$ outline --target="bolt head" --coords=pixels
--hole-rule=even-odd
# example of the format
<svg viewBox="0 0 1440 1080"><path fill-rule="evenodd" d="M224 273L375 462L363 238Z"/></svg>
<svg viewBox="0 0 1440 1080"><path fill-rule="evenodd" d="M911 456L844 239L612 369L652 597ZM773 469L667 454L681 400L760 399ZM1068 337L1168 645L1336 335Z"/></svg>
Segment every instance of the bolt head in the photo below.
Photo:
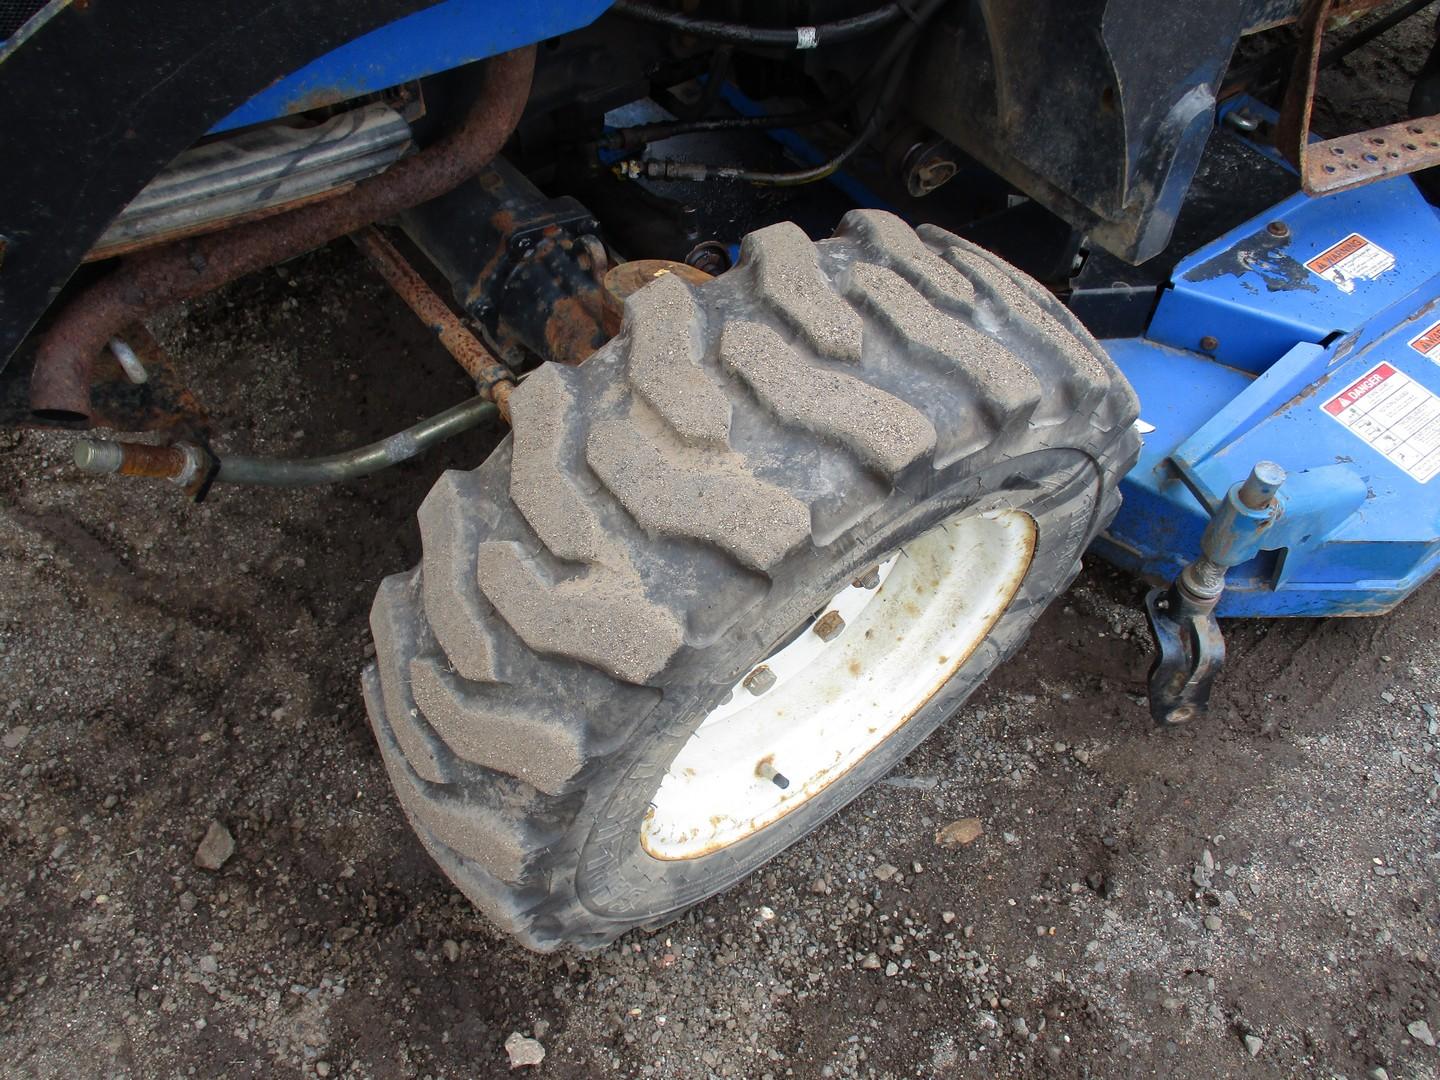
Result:
<svg viewBox="0 0 1440 1080"><path fill-rule="evenodd" d="M854 579L852 582L853 587L869 590L876 589L880 583L878 568L873 566Z"/></svg>
<svg viewBox="0 0 1440 1080"><path fill-rule="evenodd" d="M1278 238L1287 238L1291 235L1291 231L1289 227L1284 221L1276 220L1267 224L1266 229L1267 233L1272 236Z"/></svg>
<svg viewBox="0 0 1440 1080"><path fill-rule="evenodd" d="M1216 337L1209 335L1205 335L1200 339L1199 344L1201 351L1214 353L1218 348L1220 343Z"/></svg>
<svg viewBox="0 0 1440 1080"><path fill-rule="evenodd" d="M845 627L845 623L838 611L833 610L826 613L812 625L812 631L824 642L831 642L842 633Z"/></svg>
<svg viewBox="0 0 1440 1080"><path fill-rule="evenodd" d="M760 696L773 687L778 679L768 666L762 664L751 671L742 682L745 689L754 696Z"/></svg>

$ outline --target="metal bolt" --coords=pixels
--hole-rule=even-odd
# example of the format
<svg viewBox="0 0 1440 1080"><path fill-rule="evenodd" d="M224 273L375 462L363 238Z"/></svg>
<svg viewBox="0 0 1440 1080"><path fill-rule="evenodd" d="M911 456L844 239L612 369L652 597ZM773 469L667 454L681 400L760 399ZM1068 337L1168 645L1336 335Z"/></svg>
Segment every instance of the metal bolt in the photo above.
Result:
<svg viewBox="0 0 1440 1080"><path fill-rule="evenodd" d="M1267 224L1266 231L1272 236L1278 238L1287 238L1291 235L1291 231L1289 227L1284 221L1276 220Z"/></svg>
<svg viewBox="0 0 1440 1080"><path fill-rule="evenodd" d="M833 610L828 612L814 623L812 630L821 640L828 643L838 637L845 627L845 623L838 611Z"/></svg>
<svg viewBox="0 0 1440 1080"><path fill-rule="evenodd" d="M789 788L790 780L777 770L769 760L762 760L757 766L755 771L758 776L773 783L776 787L783 790Z"/></svg>
<svg viewBox="0 0 1440 1080"><path fill-rule="evenodd" d="M871 590L876 588L880 585L880 580L878 567L872 566L857 577L851 582L853 587Z"/></svg>
<svg viewBox="0 0 1440 1080"><path fill-rule="evenodd" d="M1246 109L1238 109L1227 114L1225 121L1230 128L1246 133L1253 132L1259 128L1261 119Z"/></svg>
<svg viewBox="0 0 1440 1080"><path fill-rule="evenodd" d="M745 689L755 696L760 696L773 687L778 679L768 666L762 664L751 671L742 682Z"/></svg>
<svg viewBox="0 0 1440 1080"><path fill-rule="evenodd" d="M1216 337L1209 335L1205 335L1200 339L1199 344L1200 349L1205 352L1215 352L1219 346L1219 341Z"/></svg>
<svg viewBox="0 0 1440 1080"><path fill-rule="evenodd" d="M1286 479L1285 470L1278 464L1268 461L1261 461L1254 466L1251 473L1242 486L1238 496L1240 501L1248 508L1258 510L1270 505L1274 498L1276 492Z"/></svg>

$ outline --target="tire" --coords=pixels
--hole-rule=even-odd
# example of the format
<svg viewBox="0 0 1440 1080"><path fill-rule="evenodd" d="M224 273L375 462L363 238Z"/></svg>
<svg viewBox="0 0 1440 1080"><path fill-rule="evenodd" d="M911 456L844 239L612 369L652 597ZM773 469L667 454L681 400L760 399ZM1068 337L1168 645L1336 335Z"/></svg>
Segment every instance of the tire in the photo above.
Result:
<svg viewBox="0 0 1440 1080"><path fill-rule="evenodd" d="M531 949L598 948L632 927L657 925L743 876L815 828L901 760L1019 646L1042 610L1074 580L1084 548L1118 509L1117 482L1138 454L1135 394L1096 343L1046 290L986 252L928 225L916 232L888 213L852 211L834 238L814 244L791 223L749 235L736 268L696 289L664 276L629 299L621 333L579 368L541 367L512 395L513 435L477 470L445 473L418 511L424 551L420 567L382 582L371 616L377 657L362 679L370 720L401 803L419 838L443 870L490 919ZM938 522L981 514L1022 513L1033 525L1033 546L1008 603L954 674L857 764L765 829L696 858L655 859L640 845L640 828L670 762L715 703L848 581Z"/></svg>

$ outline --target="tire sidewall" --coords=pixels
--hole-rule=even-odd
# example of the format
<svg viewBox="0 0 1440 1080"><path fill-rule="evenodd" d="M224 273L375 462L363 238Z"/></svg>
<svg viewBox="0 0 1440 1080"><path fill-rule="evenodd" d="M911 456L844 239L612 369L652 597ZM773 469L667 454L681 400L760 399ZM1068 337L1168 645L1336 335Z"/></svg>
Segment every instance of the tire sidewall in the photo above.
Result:
<svg viewBox="0 0 1440 1080"><path fill-rule="evenodd" d="M809 833L893 768L962 704L994 667L1020 645L1042 611L1071 582L1095 527L1103 486L1103 471L1090 456L1079 450L1048 449L1014 457L977 472L939 471L928 476L927 490L904 506L889 506L824 549L803 552L776 573L770 594L737 622L719 643L705 649L688 650L675 664L660 703L648 716L605 790L593 792L591 805L598 806L580 847L575 883L580 902L598 917L629 923L652 921L724 889ZM960 511L983 513L1006 510L1025 511L1036 524L1035 548L1027 571L1005 612L954 675L887 740L815 796L755 835L705 856L687 860L656 860L638 842L645 814L671 762L702 721L743 673L858 573L885 554Z"/></svg>

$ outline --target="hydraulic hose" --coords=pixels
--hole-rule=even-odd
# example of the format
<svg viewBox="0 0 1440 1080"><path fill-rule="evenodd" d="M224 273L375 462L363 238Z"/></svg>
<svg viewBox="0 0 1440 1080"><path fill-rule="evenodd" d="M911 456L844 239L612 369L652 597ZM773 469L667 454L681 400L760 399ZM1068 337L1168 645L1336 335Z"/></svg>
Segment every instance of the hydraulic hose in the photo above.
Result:
<svg viewBox="0 0 1440 1080"><path fill-rule="evenodd" d="M913 14L913 21L896 32L877 58L872 70L883 73L884 81L868 119L857 135L831 159L809 168L786 172L759 171L737 166L663 160L621 162L615 169L620 175L635 178L694 181L716 179L729 179L776 186L793 186L825 179L837 171L877 133L885 119L907 72L904 61L915 44L920 30L946 0L924 0Z"/></svg>
<svg viewBox="0 0 1440 1080"><path fill-rule="evenodd" d="M279 487L307 487L364 477L417 456L436 444L475 427L499 414L499 407L492 401L478 395L382 440L347 451L311 458L289 459L214 454L189 443L163 447L137 443L83 439L75 442L73 452L76 467L89 474L135 476L169 480L188 489L207 479L213 482Z"/></svg>
<svg viewBox="0 0 1440 1080"><path fill-rule="evenodd" d="M765 28L744 24L697 18L634 0L618 0L611 9L623 16L698 37L739 45L807 49L849 41L880 29L900 19L906 12L901 3L889 3L857 16L819 25L784 28Z"/></svg>

